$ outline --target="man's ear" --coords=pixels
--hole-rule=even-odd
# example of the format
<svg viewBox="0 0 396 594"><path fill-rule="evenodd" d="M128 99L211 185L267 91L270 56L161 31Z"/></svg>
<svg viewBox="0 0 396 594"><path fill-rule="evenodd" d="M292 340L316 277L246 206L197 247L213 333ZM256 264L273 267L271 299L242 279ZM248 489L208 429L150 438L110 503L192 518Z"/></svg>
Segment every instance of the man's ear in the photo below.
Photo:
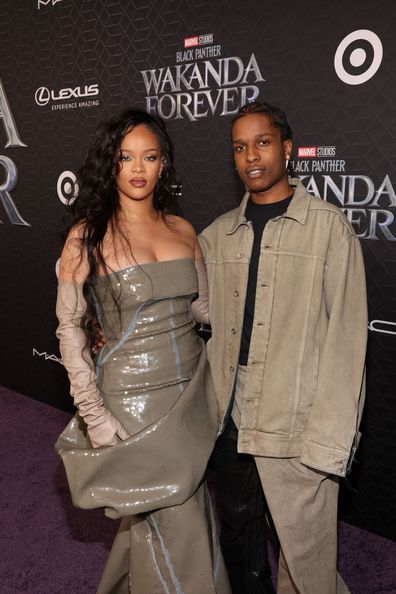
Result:
<svg viewBox="0 0 396 594"><path fill-rule="evenodd" d="M291 139L290 139L283 141L284 156L285 160L289 160L291 158L293 143Z"/></svg>

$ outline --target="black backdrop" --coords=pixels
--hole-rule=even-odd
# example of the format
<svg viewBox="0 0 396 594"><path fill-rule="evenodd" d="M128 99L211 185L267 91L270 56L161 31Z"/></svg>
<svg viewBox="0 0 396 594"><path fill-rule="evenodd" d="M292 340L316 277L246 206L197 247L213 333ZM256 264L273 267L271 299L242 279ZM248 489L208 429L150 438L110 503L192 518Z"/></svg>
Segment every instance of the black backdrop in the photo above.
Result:
<svg viewBox="0 0 396 594"><path fill-rule="evenodd" d="M149 108L164 116L176 147L177 163L183 186L182 211L199 231L216 216L238 204L242 189L233 171L229 142L230 117L243 101L257 96L284 108L295 134L293 157L295 166L308 189L343 208L362 239L367 272L370 318L367 403L363 423L363 439L351 481L358 492L344 492L342 514L350 522L396 539L395 496L396 476L396 363L395 193L393 163L395 156L395 38L396 4L384 0L285 2L220 0L215 2L179 0L125 2L120 0L27 0L20 2L0 0L0 272L1 384L58 407L70 410L67 382L54 335L55 263L60 253L56 234L64 207L62 203L73 195L73 176L82 159L97 123L129 105Z"/></svg>

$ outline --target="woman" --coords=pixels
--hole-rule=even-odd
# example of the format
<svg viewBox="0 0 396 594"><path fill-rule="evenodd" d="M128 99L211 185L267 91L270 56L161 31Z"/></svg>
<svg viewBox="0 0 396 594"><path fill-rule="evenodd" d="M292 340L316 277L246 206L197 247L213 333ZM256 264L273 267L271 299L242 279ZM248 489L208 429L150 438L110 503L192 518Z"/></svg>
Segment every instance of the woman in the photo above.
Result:
<svg viewBox="0 0 396 594"><path fill-rule="evenodd" d="M79 194L74 205L61 259L57 306L61 355L70 378L71 392L79 412L60 437L56 446L64 461L74 502L83 508L105 507L108 516L123 518L97 593L177 594L228 593L229 589L210 516L210 504L203 481L206 464L216 437L217 411L203 345L195 332L191 308L197 317L206 318L205 277L200 248L193 227L180 217L169 213L175 206L173 155L171 144L162 121L142 111L130 110L100 127L79 177ZM96 346L98 334L103 334L105 345L97 355L95 370L89 350ZM198 291L198 277L200 281L201 298L191 303Z"/></svg>

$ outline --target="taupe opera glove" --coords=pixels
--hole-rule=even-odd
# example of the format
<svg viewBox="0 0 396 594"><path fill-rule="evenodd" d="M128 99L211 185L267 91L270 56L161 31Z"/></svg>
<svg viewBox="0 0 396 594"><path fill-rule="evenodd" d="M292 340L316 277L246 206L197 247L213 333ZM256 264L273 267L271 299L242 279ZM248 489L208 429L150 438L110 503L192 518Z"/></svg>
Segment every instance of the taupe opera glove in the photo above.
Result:
<svg viewBox="0 0 396 594"><path fill-rule="evenodd" d="M209 324L209 305L208 284L206 267L204 259L202 258L195 260L195 265L198 281L198 298L192 302L191 307L192 315L197 322L202 323Z"/></svg>
<svg viewBox="0 0 396 594"><path fill-rule="evenodd" d="M78 410L79 414L87 425L88 434L93 448L115 445L118 441L117 436L122 440L126 439L130 436L116 418L104 407L102 398L98 389L94 367L86 341L86 336L79 324L80 320L86 309L86 303L82 291L82 286L78 283L66 281L59 281L57 298L56 311L59 322L56 334L60 342L60 350L64 366L67 370L70 383L70 393Z"/></svg>

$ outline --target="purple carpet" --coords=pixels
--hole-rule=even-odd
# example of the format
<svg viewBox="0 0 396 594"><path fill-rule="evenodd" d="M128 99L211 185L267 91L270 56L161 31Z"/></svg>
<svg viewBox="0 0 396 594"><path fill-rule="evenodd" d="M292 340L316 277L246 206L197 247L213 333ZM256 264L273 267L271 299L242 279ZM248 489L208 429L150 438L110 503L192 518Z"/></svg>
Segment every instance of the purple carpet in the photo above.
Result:
<svg viewBox="0 0 396 594"><path fill-rule="evenodd" d="M53 443L70 418L68 414L19 394L0 388L0 450L1 454L0 495L0 594L94 594L118 524L106 518L101 511L86 511L75 509L71 503L62 464L53 450ZM396 543L340 522L339 539L339 569L353 594L371 594L396 593Z"/></svg>

